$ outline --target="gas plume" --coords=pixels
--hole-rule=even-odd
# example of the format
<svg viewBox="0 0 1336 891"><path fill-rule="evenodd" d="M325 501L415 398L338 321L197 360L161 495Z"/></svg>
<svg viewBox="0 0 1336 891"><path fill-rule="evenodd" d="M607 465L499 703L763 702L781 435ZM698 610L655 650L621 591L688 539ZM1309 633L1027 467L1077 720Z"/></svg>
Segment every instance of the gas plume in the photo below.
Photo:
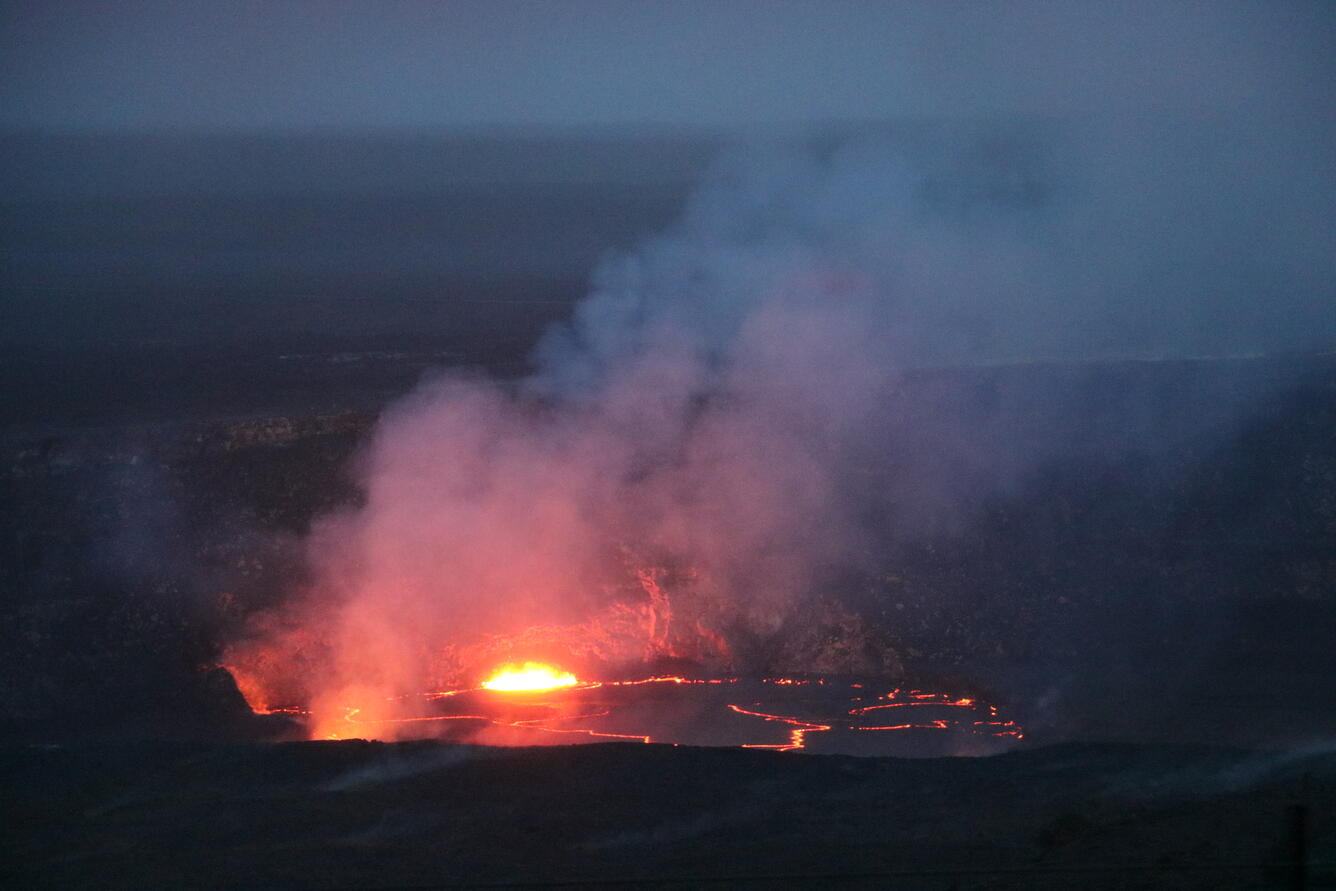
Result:
<svg viewBox="0 0 1336 891"><path fill-rule="evenodd" d="M869 487L864 471L890 439L918 435L891 408L906 368L1050 359L1224 355L1329 345L1336 330L1336 245L1331 214L1330 148L1265 116L1158 111L1129 115L1126 108L1014 120L909 124L854 138L787 139L732 151L712 169L673 228L600 265L589 297L538 345L533 376L517 384L444 371L386 412L360 466L365 503L322 521L309 542L315 583L227 660L271 704L287 696L312 702L319 719L347 706L393 710L391 698L477 678L500 662L543 660L585 676L665 659L744 664L839 573L864 567L886 529L911 527L907 509L959 510L1043 457L1042 442L1023 454L991 458L973 491L958 492L960 475L926 459L913 496ZM968 411L950 420L928 419L943 449L988 448Z"/></svg>

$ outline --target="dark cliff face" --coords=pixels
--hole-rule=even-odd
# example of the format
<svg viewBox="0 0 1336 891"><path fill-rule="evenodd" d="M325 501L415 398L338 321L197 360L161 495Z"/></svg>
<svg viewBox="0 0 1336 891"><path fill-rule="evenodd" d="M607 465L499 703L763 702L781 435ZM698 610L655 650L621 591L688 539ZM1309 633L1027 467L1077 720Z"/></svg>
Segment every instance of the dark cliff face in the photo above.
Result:
<svg viewBox="0 0 1336 891"><path fill-rule="evenodd" d="M1334 722L1327 641L1336 622L1336 363L1327 358L1016 367L919 373L892 394L886 440L864 456L858 484L897 494L867 525L876 532L868 568L832 572L811 603L834 603L824 621L794 619L789 637L765 645L776 660L812 659L814 672L841 658L892 673L947 675L1011 701L1038 738L1099 737L1265 741L1284 721L1297 736ZM195 714L215 729L237 715L234 697L199 679L227 640L244 633L246 619L304 585L303 537L320 514L358 503L354 456L375 425L372 412L55 429L35 437L16 428L4 443L0 489L3 549L3 729L15 739L163 732L172 714ZM1240 718L1242 700L1269 701L1270 719Z"/></svg>
<svg viewBox="0 0 1336 891"><path fill-rule="evenodd" d="M270 604L302 583L301 538L314 516L355 500L358 495L346 470L351 455L374 421L370 414L344 413L339 415L70 431L6 444L3 487L6 552L4 571L6 625L4 722L10 730L51 726L63 734L134 725L139 717L197 705L205 690L195 674L213 666L221 638L238 632L248 613Z"/></svg>

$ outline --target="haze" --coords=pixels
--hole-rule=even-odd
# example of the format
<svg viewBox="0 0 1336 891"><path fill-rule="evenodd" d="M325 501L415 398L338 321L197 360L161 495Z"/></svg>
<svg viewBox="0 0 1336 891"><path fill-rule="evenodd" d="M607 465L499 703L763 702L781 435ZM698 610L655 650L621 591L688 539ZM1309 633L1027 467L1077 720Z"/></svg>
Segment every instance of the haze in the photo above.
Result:
<svg viewBox="0 0 1336 891"><path fill-rule="evenodd" d="M1155 108L1263 109L1280 119L1328 111L1334 67L1332 6L1322 3L1053 3L709 2L628 3L611 1L418 3L188 2L9 2L4 5L3 124L40 130L547 127L633 125L712 127L859 120L878 121L905 115L1083 114L1096 105L1129 113Z"/></svg>
<svg viewBox="0 0 1336 891"><path fill-rule="evenodd" d="M340 3L6 2L0 56L0 202L4 343L11 352L114 345L278 342L375 334L402 340L435 331L453 343L486 344L482 361L520 363L548 324L570 313L600 260L670 226L723 147L775 144L818 168L851 140L897 162L914 185L895 212L915 222L955 214L947 232L920 232L937 257L918 256L949 296L932 298L948 319L906 315L905 353L927 362L987 361L1031 356L1184 355L1325 349L1336 339L1336 114L1336 8L1324 3L693 3L575 2ZM849 170L821 213L833 220L871 195L898 200L879 169Z"/></svg>

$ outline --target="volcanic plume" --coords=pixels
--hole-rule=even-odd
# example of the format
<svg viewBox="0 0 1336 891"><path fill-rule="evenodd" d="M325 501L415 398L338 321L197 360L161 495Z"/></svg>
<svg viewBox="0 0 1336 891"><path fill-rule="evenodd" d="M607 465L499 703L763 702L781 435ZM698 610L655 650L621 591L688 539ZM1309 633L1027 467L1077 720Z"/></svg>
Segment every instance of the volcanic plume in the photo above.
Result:
<svg viewBox="0 0 1336 891"><path fill-rule="evenodd" d="M672 663L764 670L766 654L794 611L831 594L835 578L864 566L879 533L867 517L895 515L900 529L988 492L961 493L948 470L922 475L917 493L878 492L863 472L899 429L890 408L901 369L909 365L1121 354L1237 347L1238 328L1203 328L1193 321L1224 298L1218 274L1186 282L1180 266L1214 262L1190 232L1139 231L1140 220L1187 203L1218 211L1212 245L1244 237L1274 209L1250 209L1172 164L1166 180L1149 163L1135 203L1119 198L1126 181L1075 165L1088 143L1079 129L1040 122L1017 128L964 127L829 145L818 142L736 152L718 164L672 229L598 268L591 295L538 346L535 373L518 384L444 371L386 412L359 466L364 503L321 520L309 539L312 584L278 611L258 618L251 637L234 645L226 658L255 704L308 703L318 728L350 707L372 718L394 716L396 698L481 680L501 663L543 662L587 679ZM1312 258L1300 249L1273 269L1299 295L1312 291ZM994 460L994 485L1034 458L1026 455ZM941 424L942 448L950 449L969 418ZM1173 264L1162 290L1144 283Z"/></svg>

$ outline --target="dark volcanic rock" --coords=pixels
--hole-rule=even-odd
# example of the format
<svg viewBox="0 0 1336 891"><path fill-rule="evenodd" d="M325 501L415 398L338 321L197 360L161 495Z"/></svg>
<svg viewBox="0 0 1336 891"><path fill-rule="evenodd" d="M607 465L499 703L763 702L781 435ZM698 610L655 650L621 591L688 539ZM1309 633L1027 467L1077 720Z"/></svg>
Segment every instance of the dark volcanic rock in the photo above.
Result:
<svg viewBox="0 0 1336 891"><path fill-rule="evenodd" d="M1336 763L1330 753L1281 754L1198 747L1061 746L986 758L899 760L618 744L503 750L424 744L354 742L235 746L170 744L0 749L0 784L11 818L0 849L11 887L106 888L174 887L284 889L467 887L492 883L640 883L655 887L1133 888L1272 888L1289 876L1291 809L1304 807L1314 884L1336 878L1329 858L1336 849Z"/></svg>
<svg viewBox="0 0 1336 891"><path fill-rule="evenodd" d="M0 567L5 591L0 669L7 678L0 700L0 726L20 735L80 736L113 728L118 735L142 717L161 729L166 713L201 699L198 673L215 665L219 645L249 615L302 582L301 537L313 516L358 497L344 467L374 420L371 415L347 413L328 417L253 420L78 432L8 444L1 465L9 470L0 481L7 558Z"/></svg>
<svg viewBox="0 0 1336 891"><path fill-rule="evenodd" d="M766 656L767 673L784 674L850 675L894 678L904 678L905 666L898 651L898 640L890 631L853 612L841 603L832 599L822 599L803 605L776 637Z"/></svg>

